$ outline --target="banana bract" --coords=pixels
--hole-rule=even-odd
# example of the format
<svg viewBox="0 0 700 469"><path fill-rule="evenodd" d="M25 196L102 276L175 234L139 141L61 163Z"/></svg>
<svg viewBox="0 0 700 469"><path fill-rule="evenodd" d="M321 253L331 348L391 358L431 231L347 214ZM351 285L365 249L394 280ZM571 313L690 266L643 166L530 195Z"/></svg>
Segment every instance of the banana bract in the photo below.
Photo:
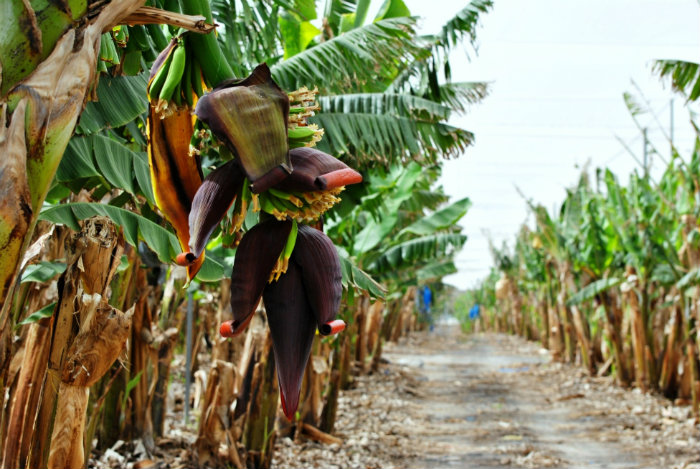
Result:
<svg viewBox="0 0 700 469"><path fill-rule="evenodd" d="M286 273L275 280L269 281L271 271L282 253L292 228L292 221L269 220L257 225L245 234L238 248L231 279L231 303L234 319L222 325L221 332L223 336L232 336L241 332L250 321L262 296L272 336L283 408L286 416L291 419L297 409L302 377L310 355L311 346L316 330L325 334L342 329L334 320L338 311L342 294L341 271L340 261L335 247L330 239L320 231L305 225L299 225L295 246Z"/></svg>
<svg viewBox="0 0 700 469"><path fill-rule="evenodd" d="M175 230L180 245L184 253L188 253L190 240L189 217L192 201L202 182L198 159L189 155L189 146L193 131L192 116L187 108L178 109L162 119L155 110L155 106L151 105L148 121L148 153L151 178L156 204L165 217ZM187 264L188 278L191 280L199 270L204 260L204 256L197 256L183 261L178 255L178 264Z"/></svg>
<svg viewBox="0 0 700 469"><path fill-rule="evenodd" d="M261 64L246 79L223 82L199 100L195 109L196 116L208 125L212 132L237 156L251 184L251 190L256 193L261 192L283 179L293 170L289 157L287 126L289 110L289 98L271 78L270 71L266 64Z"/></svg>
<svg viewBox="0 0 700 469"><path fill-rule="evenodd" d="M289 151L294 167L293 172L263 194L253 196L259 205L258 209L267 212L279 220L293 219L301 221L312 221L317 219L340 199L336 196L344 186L362 181L362 175L355 171L336 158L318 150L309 148L296 148ZM189 260L199 258L216 227L221 221L245 184L244 173L237 160L232 160L209 174L194 197L189 215ZM241 219L245 217L245 213L233 214ZM240 208L247 211L247 204L243 203Z"/></svg>

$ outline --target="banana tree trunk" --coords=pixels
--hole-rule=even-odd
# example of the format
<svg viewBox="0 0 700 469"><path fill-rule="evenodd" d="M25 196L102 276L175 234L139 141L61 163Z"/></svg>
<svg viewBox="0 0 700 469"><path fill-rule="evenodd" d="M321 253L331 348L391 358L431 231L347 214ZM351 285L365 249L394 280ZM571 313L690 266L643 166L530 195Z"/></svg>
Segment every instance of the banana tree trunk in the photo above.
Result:
<svg viewBox="0 0 700 469"><path fill-rule="evenodd" d="M610 293L606 291L601 293L602 304L605 311L605 316L607 320L605 324L609 339L612 343L614 360L616 367L617 378L620 384L625 387L629 385L630 381L626 358L624 352L622 336L622 313L619 307L616 303L616 299L612 297Z"/></svg>

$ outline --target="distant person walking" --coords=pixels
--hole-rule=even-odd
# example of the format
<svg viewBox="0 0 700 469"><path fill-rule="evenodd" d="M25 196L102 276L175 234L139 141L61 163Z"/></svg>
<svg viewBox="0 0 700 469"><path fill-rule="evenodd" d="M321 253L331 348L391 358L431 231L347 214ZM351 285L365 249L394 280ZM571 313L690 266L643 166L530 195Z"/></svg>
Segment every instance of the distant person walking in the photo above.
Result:
<svg viewBox="0 0 700 469"><path fill-rule="evenodd" d="M469 319L473 321L478 319L480 316L480 305L477 303L470 309L469 314Z"/></svg>
<svg viewBox="0 0 700 469"><path fill-rule="evenodd" d="M433 297L431 289L426 285L421 288L420 309L425 316L429 326L430 331L434 331L434 323L432 315L431 307L433 303Z"/></svg>
<svg viewBox="0 0 700 469"><path fill-rule="evenodd" d="M478 332L479 323L480 315L480 305L477 303L470 309L469 314L469 319L473 322L474 332Z"/></svg>

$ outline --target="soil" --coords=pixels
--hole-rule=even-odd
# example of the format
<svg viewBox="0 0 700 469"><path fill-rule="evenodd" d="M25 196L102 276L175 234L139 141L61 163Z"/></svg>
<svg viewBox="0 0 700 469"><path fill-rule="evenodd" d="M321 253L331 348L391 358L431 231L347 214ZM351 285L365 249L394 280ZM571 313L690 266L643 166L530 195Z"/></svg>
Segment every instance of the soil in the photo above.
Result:
<svg viewBox="0 0 700 469"><path fill-rule="evenodd" d="M386 348L385 356L388 361L377 374L357 378L354 389L343 392L335 434L345 440L342 445L323 446L312 442L295 444L288 440L278 443L274 467L432 468L523 468L700 469L700 433L688 406L675 406L665 398L615 386L611 378L590 378L581 368L552 362L548 353L536 344L516 337L494 334L462 335L456 324L442 324L432 332L420 332Z"/></svg>
<svg viewBox="0 0 700 469"><path fill-rule="evenodd" d="M589 377L581 368L552 362L548 352L518 337L495 334L462 335L457 324L447 322L437 326L433 332L419 332L385 347L385 361L376 373L355 378L352 388L341 393L334 435L342 439L342 444L325 445L305 440L294 442L287 438L278 439L273 460L274 468L382 468L435 469L468 467L473 469L502 468L700 469L700 432L688 406L675 406L666 398L616 386L611 378ZM91 460L90 467L163 467L178 468L193 467L187 456L187 450L196 438L196 424L182 425L183 401L181 397L170 402L165 438L155 442L157 447L154 456L147 456L142 445L130 443ZM176 373L170 395L182 396L184 392Z"/></svg>

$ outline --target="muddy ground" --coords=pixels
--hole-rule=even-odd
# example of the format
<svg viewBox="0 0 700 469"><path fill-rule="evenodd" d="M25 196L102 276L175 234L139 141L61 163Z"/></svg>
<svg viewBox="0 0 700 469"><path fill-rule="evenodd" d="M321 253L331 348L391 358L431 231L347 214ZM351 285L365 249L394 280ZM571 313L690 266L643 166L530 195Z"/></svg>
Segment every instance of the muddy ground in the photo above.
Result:
<svg viewBox="0 0 700 469"><path fill-rule="evenodd" d="M417 333L385 348L386 361L376 374L356 378L353 388L341 394L335 435L343 440L342 445L324 445L310 441L293 442L288 439L278 439L273 464L274 468L405 468L412 469L473 468L513 468L700 469L700 434L688 406L675 406L664 398L618 387L610 378L591 378L580 368L551 362L550 355L536 344L516 337L495 334L461 335L456 324L442 324L433 331ZM176 371L171 388L166 437L156 441L156 455L147 455L142 445L129 443L99 455L90 461L90 467L163 468L192 468L187 452L196 438L196 422L183 426L183 391ZM184 367L174 363L174 371Z"/></svg>
<svg viewBox="0 0 700 469"><path fill-rule="evenodd" d="M336 432L344 441L344 445L325 447L311 441L298 446L287 440L279 442L274 467L432 468L601 468L700 469L700 434L688 407L678 407L663 398L617 387L610 378L590 378L580 368L551 362L548 352L517 337L492 334L462 336L455 325L441 325L433 332L420 332L386 349L385 356L389 361L378 374L357 378L355 388L343 393Z"/></svg>

